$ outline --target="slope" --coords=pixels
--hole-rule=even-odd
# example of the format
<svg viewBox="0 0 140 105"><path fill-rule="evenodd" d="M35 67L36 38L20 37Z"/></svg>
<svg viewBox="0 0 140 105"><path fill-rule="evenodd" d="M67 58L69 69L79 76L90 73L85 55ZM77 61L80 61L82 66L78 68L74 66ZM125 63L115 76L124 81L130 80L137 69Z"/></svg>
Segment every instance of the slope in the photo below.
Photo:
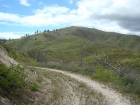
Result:
<svg viewBox="0 0 140 105"><path fill-rule="evenodd" d="M18 43L18 45L16 44L16 46L15 47L19 47L23 45L26 45L26 42L30 42L33 41L37 39L37 40L40 40L40 41L42 43L42 42L47 42L47 41L50 41L60 36L65 36L65 35L69 35L70 34L71 35L77 36L82 38L85 38L87 39L94 42L94 43L99 43L99 44L109 44L109 45L114 45L114 46L117 46L121 48L126 48L126 49L135 49L135 50L140 50L140 43L139 43L140 42L140 36L136 36L136 35L125 35L125 34L115 33L115 32L104 32L104 31L101 31L93 28L85 28L85 27L75 27L73 26L73 27L62 28L64 29L54 30L55 31L43 32L43 33L39 33L40 34L32 35L32 36L26 36L24 38L22 38L22 40L20 40L20 43L18 43L19 42L19 40L15 41L9 44L12 44L11 46L13 45L15 45L15 42ZM35 44L37 44L37 42ZM40 43L38 42L38 43ZM26 50L27 50L27 49Z"/></svg>
<svg viewBox="0 0 140 105"><path fill-rule="evenodd" d="M12 72L5 76L8 76L14 73L14 74L18 72L22 73L26 73L27 77L26 78L26 83L24 87L25 90L21 90L24 88L18 87L14 87L18 92L19 88L21 92L15 94L13 90L9 89L13 92L11 94L9 91L8 95L7 95L3 93L7 93L8 90L4 90L2 87L3 85L0 85L0 97L0 104L11 105L20 104L33 105L37 104L46 105L57 105L55 104L62 105L60 104L67 105L102 105L116 105L120 104L125 105L125 104L129 105L131 102L123 97L118 93L117 93L112 90L110 90L110 95L109 94L107 95L105 91L109 91L108 89L104 89L101 84L99 84L89 79L82 77L78 75L72 74L68 72L61 71L44 68L38 68L26 67L26 70L23 72L20 71L21 67L18 71L17 66L16 68L12 68ZM7 55L7 51L2 47L0 47L0 54L1 58L0 61L8 66L13 65L17 65L18 63ZM114 97L117 99L114 104L110 101ZM0 68L0 73L2 79L3 75L3 73ZM32 90L31 92L28 88L29 83L30 85L30 89ZM10 79L14 79L15 81L15 78L11 78L8 79L11 81ZM3 82L1 81L0 80L0 84ZM96 86L91 86L94 84ZM13 83L16 84L16 81ZM12 86L9 88L13 88ZM6 69L3 70L6 71ZM18 78L16 78L16 79L20 79ZM3 91L1 91L2 88ZM110 97L111 94L112 97ZM0 66L1 68L1 63ZM97 86L98 88L95 87Z"/></svg>
<svg viewBox="0 0 140 105"><path fill-rule="evenodd" d="M140 67L139 66L140 55L138 51L130 50L128 50L110 45L106 44L93 42L89 40L82 37L76 36L79 34L73 35L72 33L67 35L63 34L62 35L63 31L63 29L58 31L60 31L61 32L56 32L44 33L37 35L30 36L9 42L7 44L21 52L25 52L27 53L33 58L40 62L48 61L52 61L57 60L64 63L65 62L70 63L68 62L73 62L73 61L80 64L96 64L97 62L93 59L93 55L99 56L98 57L98 58L103 59L107 59L115 66L118 61L119 61L119 64L123 66L128 66L129 64L129 67L139 70ZM52 34L52 36L46 36L51 33L56 33L56 34L60 33L62 34L58 37L55 36L57 35ZM98 36L97 34L97 40L95 41L98 41ZM122 42L126 44L123 40ZM139 43L135 41L135 42L139 44ZM113 36L116 37L116 35ZM69 29L68 27L67 30ZM76 29L78 28L73 28Z"/></svg>

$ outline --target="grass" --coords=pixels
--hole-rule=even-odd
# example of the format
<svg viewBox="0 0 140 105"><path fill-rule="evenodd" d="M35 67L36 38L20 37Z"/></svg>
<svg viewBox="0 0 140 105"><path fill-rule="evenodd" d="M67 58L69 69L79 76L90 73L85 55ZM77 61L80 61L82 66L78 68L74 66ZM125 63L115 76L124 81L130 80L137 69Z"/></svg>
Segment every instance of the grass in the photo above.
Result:
<svg viewBox="0 0 140 105"><path fill-rule="evenodd" d="M38 85L36 83L32 83L30 86L30 89L33 91L38 91Z"/></svg>
<svg viewBox="0 0 140 105"><path fill-rule="evenodd" d="M43 73L44 77L47 78L48 76L48 74L47 73Z"/></svg>
<svg viewBox="0 0 140 105"><path fill-rule="evenodd" d="M39 77L35 80L40 83L42 82L42 79Z"/></svg>
<svg viewBox="0 0 140 105"><path fill-rule="evenodd" d="M101 67L97 67L95 71L95 74L93 74L93 78L94 78L100 81L105 82L112 82L110 83L115 82L116 82L120 80L120 77L119 76L112 73L109 69L105 69Z"/></svg>
<svg viewBox="0 0 140 105"><path fill-rule="evenodd" d="M22 67L18 65L16 66L14 65L10 67L6 67L5 65L1 64L0 65L0 90L1 96L9 98L13 103L17 104L22 102L25 101L23 97L22 97L24 93L25 96L25 87L27 86L26 84L27 82L25 78L26 78L26 74L24 68L22 68ZM15 101L16 100L18 101Z"/></svg>
<svg viewBox="0 0 140 105"><path fill-rule="evenodd" d="M0 64L0 76L1 74L0 79L0 84L2 89L7 90L7 92L13 91L17 89L15 88L21 88L22 89L23 88L25 83L25 79L26 75L24 73L24 69L19 66L14 66L8 67L4 66L6 65ZM17 90L18 92L18 89Z"/></svg>

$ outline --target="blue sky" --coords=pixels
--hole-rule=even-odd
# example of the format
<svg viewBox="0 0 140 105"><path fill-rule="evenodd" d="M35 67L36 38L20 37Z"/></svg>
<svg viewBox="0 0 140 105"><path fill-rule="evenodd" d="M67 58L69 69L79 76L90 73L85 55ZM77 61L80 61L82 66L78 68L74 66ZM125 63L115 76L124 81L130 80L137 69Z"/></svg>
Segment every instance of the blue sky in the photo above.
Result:
<svg viewBox="0 0 140 105"><path fill-rule="evenodd" d="M113 31L121 33L133 33L139 35L140 33L140 14L139 10L140 10L139 4L140 6L140 1L138 0L133 1L131 0L0 0L0 38L19 38L27 33L28 34L33 34L36 30L43 31L46 29L52 30L71 26L82 26L86 27L95 28L106 31Z"/></svg>

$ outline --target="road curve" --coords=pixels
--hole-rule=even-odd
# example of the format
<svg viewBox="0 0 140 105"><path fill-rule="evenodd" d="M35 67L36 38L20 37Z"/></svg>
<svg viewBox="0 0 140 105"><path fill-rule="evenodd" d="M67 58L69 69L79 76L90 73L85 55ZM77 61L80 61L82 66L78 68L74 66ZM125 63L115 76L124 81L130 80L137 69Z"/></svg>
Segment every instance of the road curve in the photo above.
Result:
<svg viewBox="0 0 140 105"><path fill-rule="evenodd" d="M70 72L58 70L46 68L36 67L34 67L42 70L49 70L55 72L61 73L77 80L80 82L82 82L86 84L88 86L95 91L102 93L103 96L105 96L105 98L108 104L111 105L132 105L130 101L130 100L125 97L120 93L116 92L115 90L111 89L108 87L102 84L90 79L90 78L80 75L71 73Z"/></svg>

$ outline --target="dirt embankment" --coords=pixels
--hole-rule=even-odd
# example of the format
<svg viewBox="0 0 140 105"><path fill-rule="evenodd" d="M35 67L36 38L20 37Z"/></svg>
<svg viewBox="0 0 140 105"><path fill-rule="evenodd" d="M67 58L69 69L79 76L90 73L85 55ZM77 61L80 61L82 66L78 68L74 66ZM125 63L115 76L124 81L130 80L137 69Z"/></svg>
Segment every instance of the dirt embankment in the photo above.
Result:
<svg viewBox="0 0 140 105"><path fill-rule="evenodd" d="M4 64L9 67L10 66L13 64L17 64L15 65L19 64L13 59L6 54L8 54L6 50L0 45L0 63Z"/></svg>
<svg viewBox="0 0 140 105"><path fill-rule="evenodd" d="M13 64L18 64L14 59L10 58L7 54L8 54L6 50L0 45L0 64L4 64L8 67L12 65ZM13 105L11 101L6 97L2 97L0 93L0 105L4 105L2 104L7 105Z"/></svg>

